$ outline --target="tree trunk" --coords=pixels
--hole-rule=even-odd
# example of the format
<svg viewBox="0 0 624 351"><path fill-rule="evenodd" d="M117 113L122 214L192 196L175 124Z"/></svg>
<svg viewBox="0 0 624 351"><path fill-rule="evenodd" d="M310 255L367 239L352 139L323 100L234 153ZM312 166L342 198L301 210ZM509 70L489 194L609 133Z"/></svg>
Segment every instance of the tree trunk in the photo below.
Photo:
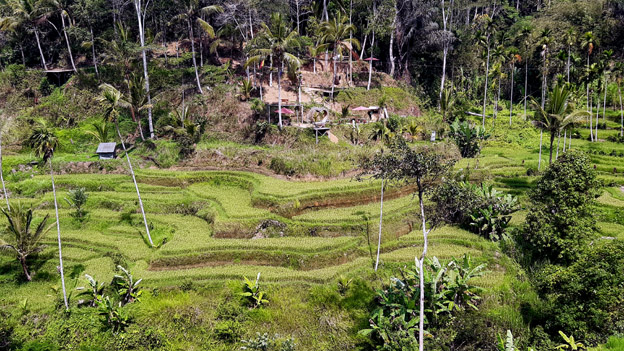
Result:
<svg viewBox="0 0 624 351"><path fill-rule="evenodd" d="M560 132L559 130L557 137L557 147L556 151L555 160L557 160L559 155L560 139ZM565 142L565 139L564 140Z"/></svg>
<svg viewBox="0 0 624 351"><path fill-rule="evenodd" d="M28 282L32 281L32 278L28 271L28 269L26 261L26 257L24 257L20 255L18 259L22 267L24 273Z"/></svg>
<svg viewBox="0 0 624 351"><path fill-rule="evenodd" d="M143 218L147 236L151 247L155 246L154 245L150 234L149 227L147 222L143 204L140 193L131 162L122 137L119 128L118 122L115 121L116 130L126 157L129 168L137 194L139 204Z"/></svg>
<svg viewBox="0 0 624 351"><path fill-rule="evenodd" d="M621 125L620 136L623 137L624 137L624 110L622 102L622 95L621 90L620 83L618 83L618 92L620 105L621 121Z"/></svg>
<svg viewBox="0 0 624 351"><path fill-rule="evenodd" d="M589 123L590 139L593 143L594 140L593 133L593 109L590 109L591 104L592 106L591 99L588 94L588 106L587 110L589 115Z"/></svg>
<svg viewBox="0 0 624 351"><path fill-rule="evenodd" d="M350 42L349 59L349 85L353 85L352 74L353 66L352 61L352 57L354 49L355 49L353 45L353 34L351 30L349 33ZM352 23L352 14L353 0L350 0L349 24L351 27Z"/></svg>
<svg viewBox="0 0 624 351"><path fill-rule="evenodd" d="M603 122L605 125L605 130L606 128L606 100L607 96L608 84L606 76L606 74L605 73L604 86L604 92L603 111Z"/></svg>
<svg viewBox="0 0 624 351"><path fill-rule="evenodd" d="M567 134L567 130L568 129L564 130L564 139L563 148L562 152L565 153L566 151Z"/></svg>
<svg viewBox="0 0 624 351"><path fill-rule="evenodd" d="M363 58L365 53L366 44L368 37L368 33L366 33L362 42L362 44L360 58Z"/></svg>
<svg viewBox="0 0 624 351"><path fill-rule="evenodd" d="M3 175L2 160L2 145L1 138L2 128L0 128L0 180L2 184L3 194L6 201L7 209L8 210L10 210L10 206L8 194L6 188L4 179Z"/></svg>
<svg viewBox="0 0 624 351"><path fill-rule="evenodd" d="M498 107L500 99L501 85L501 78L499 75L498 84L498 89L497 96L495 104L493 122L493 126L495 122L497 117L498 111Z"/></svg>
<svg viewBox="0 0 624 351"><path fill-rule="evenodd" d="M145 89L147 97L149 107L148 108L148 121L150 136L150 138L154 139L154 132L152 116L151 98L150 91L149 81L148 66L146 54L145 41L144 23L141 11L141 0L134 0L135 7L136 11L139 30L139 36L142 54L143 67L145 84Z"/></svg>
<svg viewBox="0 0 624 351"><path fill-rule="evenodd" d="M550 134L550 144L549 161L549 165L553 164L552 163L553 154L553 150L555 135L552 131Z"/></svg>
<svg viewBox="0 0 624 351"><path fill-rule="evenodd" d="M489 37L488 39L486 67L485 77L484 92L483 98L482 119L482 125L484 129L485 127L486 110L487 92L488 80L489 72L489 68L490 50Z"/></svg>
<svg viewBox="0 0 624 351"><path fill-rule="evenodd" d="M370 90L371 82L372 78L373 60L373 53L375 37L375 32L374 29L372 33L371 44L371 52L369 64L369 74L367 87L367 91Z"/></svg>
<svg viewBox="0 0 624 351"><path fill-rule="evenodd" d="M68 50L68 52L73 71L76 72L77 70L74 61L72 53L71 48L66 29L65 22L65 16L63 12L61 12L62 27L64 35Z"/></svg>
<svg viewBox="0 0 624 351"><path fill-rule="evenodd" d="M510 128L512 125L513 105L513 104L514 76L514 66L512 62L511 71L511 77L510 96L510 118L509 122Z"/></svg>
<svg viewBox="0 0 624 351"><path fill-rule="evenodd" d="M281 112L282 107L281 92L281 82L282 66L278 64L278 105L279 111L278 109L279 126L280 130L283 126L282 121L282 110Z"/></svg>
<svg viewBox="0 0 624 351"><path fill-rule="evenodd" d="M419 319L419 351L424 351L424 303L425 297L424 292L425 288L424 281L424 262L428 248L428 235L430 231L426 229L426 219L424 209L424 202L423 198L424 194L420 178L417 178L418 196L422 223L423 239L424 239L423 246L423 251L420 260L415 260L419 269L419 288L420 292Z"/></svg>
<svg viewBox="0 0 624 351"><path fill-rule="evenodd" d="M25 56L22 44L20 43L19 45L21 57L23 66L26 66Z"/></svg>
<svg viewBox="0 0 624 351"><path fill-rule="evenodd" d="M272 82L273 74L273 57L271 54L269 58L270 60L269 77L269 86L272 87L273 81Z"/></svg>
<svg viewBox="0 0 624 351"><path fill-rule="evenodd" d="M94 67L96 74L98 77L99 79L99 72L95 50L95 44L93 30L91 26L90 27L91 40L92 46L91 44L92 50L92 54Z"/></svg>
<svg viewBox="0 0 624 351"><path fill-rule="evenodd" d="M540 130L540 141L539 152L538 167L538 171L541 170L542 152L542 148L543 134L543 130Z"/></svg>
<svg viewBox="0 0 624 351"><path fill-rule="evenodd" d="M63 297L65 308L69 309L66 290L64 278L64 271L62 253L62 248L60 230L60 226L58 208L54 178L52 163L52 157L50 157L49 161L51 180L53 193L55 210L56 219L57 235L59 255L59 268L61 277Z"/></svg>
<svg viewBox="0 0 624 351"><path fill-rule="evenodd" d="M34 31L35 35L42 63L44 70L48 70L47 64L46 63L45 56L44 56L40 42L39 34L38 31L35 26Z"/></svg>
<svg viewBox="0 0 624 351"><path fill-rule="evenodd" d="M567 76L567 83L571 82L570 81L570 57L571 49L569 44L568 46L568 52L566 68Z"/></svg>
<svg viewBox="0 0 624 351"><path fill-rule="evenodd" d="M398 7L397 9L395 5L395 14L390 30L391 32L389 44L389 59L390 69L389 73L390 77L394 77L395 69L395 59L393 51L393 48L395 36L395 31L396 23L398 15ZM444 60L444 64L446 63Z"/></svg>
<svg viewBox="0 0 624 351"><path fill-rule="evenodd" d="M385 181L383 177L382 180L381 188L380 209L380 213L379 228L378 243L376 261L374 270L377 271L378 269L379 262L380 258L380 252L381 240L382 232L383 214L383 210L384 188L384 183Z"/></svg>
<svg viewBox="0 0 624 351"><path fill-rule="evenodd" d="M441 79L440 90L439 95L438 110L440 110L440 105L445 82L446 68L447 57L448 51L448 44L446 39L444 39L443 48L443 55L442 74ZM441 6L442 14L443 28L443 32L446 32L447 28L447 17L445 9L445 0L442 0ZM396 22L396 15L395 20Z"/></svg>
<svg viewBox="0 0 624 351"><path fill-rule="evenodd" d="M196 82L199 93L203 95L203 91L201 87L201 83L199 77L197 65L196 60L193 31L190 17L187 21L188 26L189 30L189 37L191 41L192 54L192 58L195 74Z"/></svg>
<svg viewBox="0 0 624 351"><path fill-rule="evenodd" d="M527 113L527 93L528 85L527 87L528 81L528 62L525 58L525 73L524 92L524 110L523 117L526 121Z"/></svg>
<svg viewBox="0 0 624 351"><path fill-rule="evenodd" d="M600 105L599 96L598 94L597 109L596 119L595 130L595 141L598 142L598 128L600 113Z"/></svg>
<svg viewBox="0 0 624 351"><path fill-rule="evenodd" d="M332 60L333 62L333 77L332 81L331 94L332 102L333 104L335 100L334 97L335 85L337 74L336 62L337 54L334 49Z"/></svg>

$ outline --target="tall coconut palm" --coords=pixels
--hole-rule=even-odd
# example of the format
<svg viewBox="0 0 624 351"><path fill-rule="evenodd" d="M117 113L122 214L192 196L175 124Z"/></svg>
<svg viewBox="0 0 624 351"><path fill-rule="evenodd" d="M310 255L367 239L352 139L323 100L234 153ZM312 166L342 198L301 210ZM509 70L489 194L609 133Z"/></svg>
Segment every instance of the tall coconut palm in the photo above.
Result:
<svg viewBox="0 0 624 351"><path fill-rule="evenodd" d="M523 103L524 107L523 111L523 118L526 119L527 113L528 91L528 58L531 57L533 46L531 43L531 28L525 25L521 30L519 36L521 39L523 50L523 54L525 59L524 80L524 94Z"/></svg>
<svg viewBox="0 0 624 351"><path fill-rule="evenodd" d="M32 226L33 214L32 209L26 210L19 205L9 209L3 209L1 210L8 220L8 225L6 229L3 233L7 240L0 240L0 251L13 251L16 255L17 260L20 262L24 275L28 281L32 281L32 276L28 269L27 258L32 255L42 251L45 246L40 244L44 235L49 232L52 226L46 227L48 216L46 215L42 221L33 230Z"/></svg>
<svg viewBox="0 0 624 351"><path fill-rule="evenodd" d="M542 75L542 91L541 108L543 109L545 105L546 98L547 84L548 68L550 51L550 47L554 40L552 37L552 32L549 28L542 31L538 45L540 46L541 50L540 54L542 58L542 67L541 71Z"/></svg>
<svg viewBox="0 0 624 351"><path fill-rule="evenodd" d="M554 141L556 136L560 134L563 130L587 116L589 112L580 110L576 110L572 98L572 92L569 84L557 84L553 88L551 92L549 92L546 106L543 108L533 100L532 104L535 111L535 117L534 124L543 131L550 132L550 149L549 164L552 163Z"/></svg>
<svg viewBox="0 0 624 351"><path fill-rule="evenodd" d="M46 70L48 69L45 57L41 45L38 27L43 11L42 1L38 0L6 0L8 7L12 13L8 16L0 18L0 30L5 31L21 31L20 26L24 26L27 30L31 30L34 32L41 59L42 67Z"/></svg>
<svg viewBox="0 0 624 351"><path fill-rule="evenodd" d="M52 165L52 159L55 151L59 145L58 137L43 124L35 129L34 129L27 142L27 144L34 150L36 157L42 157L44 163L48 162L49 163L54 203L56 220L57 236L59 256L59 269L61 277L62 288L64 304L67 310L69 308L64 278L64 272L62 252L62 247L59 216L58 209L58 205L54 177L54 173Z"/></svg>
<svg viewBox="0 0 624 351"><path fill-rule="evenodd" d="M217 12L223 12L223 8L219 6L209 6L201 8L199 5L199 0L180 0L179 2L182 12L173 19L186 22L188 31L189 39L191 43L192 56L197 86L199 93L203 95L203 90L201 86L196 59L195 42L194 30L195 22L199 23L209 37L214 39L215 35L213 27L205 21L199 18L200 13L209 14Z"/></svg>
<svg viewBox="0 0 624 351"><path fill-rule="evenodd" d="M130 159L122 136L120 132L118 120L121 108L130 108L130 104L122 98L122 93L110 84L103 84L100 86L101 94L98 98L98 100L105 108L104 116L106 120L114 123L116 130L126 157L129 168L137 194L138 200L144 223L148 240L151 246L154 246L147 221L142 200L139 189Z"/></svg>
<svg viewBox="0 0 624 351"><path fill-rule="evenodd" d="M348 23L349 19L345 16L339 13L334 19L323 23L321 27L322 37L322 42L326 43L327 47L332 49L333 74L331 95L334 100L334 94L337 71L336 64L336 60L343 55L345 50L350 56L354 54L357 55L352 48L355 47L359 48L360 46L359 41L351 36L356 30L355 25Z"/></svg>
<svg viewBox="0 0 624 351"><path fill-rule="evenodd" d="M522 59L518 52L514 47L508 51L508 56L510 56L510 73L511 77L510 86L510 116L509 125L512 126L513 107L513 103L514 81L514 74L516 70L515 63L521 63Z"/></svg>
<svg viewBox="0 0 624 351"><path fill-rule="evenodd" d="M67 31L66 18L70 26L72 21L69 15L69 3L65 1L61 0L42 0L42 5L48 13L52 13L56 12L60 14L62 29L68 51L69 56L73 71L76 72L77 70L75 64Z"/></svg>
<svg viewBox="0 0 624 351"><path fill-rule="evenodd" d="M583 34L581 42L581 47L586 50L587 54L587 61L586 70L589 71L590 69L590 57L593 51L594 47L594 39L593 32L589 31ZM590 95L589 94L589 87L590 83L589 78L589 74L586 81L587 95L586 94L587 100L587 110L589 111L590 107L589 102Z"/></svg>
<svg viewBox="0 0 624 351"><path fill-rule="evenodd" d="M567 54L566 71L567 81L569 84L570 80L571 60L571 49L572 47L575 43L577 39L577 35L574 29L569 29L566 33L566 38L565 36L567 47Z"/></svg>
<svg viewBox="0 0 624 351"><path fill-rule="evenodd" d="M614 71L616 75L616 81L618 88L618 92L620 107L621 121L620 132L620 136L624 138L624 108L623 104L622 99L621 85L624 74L624 65L620 62L615 63L615 67Z"/></svg>
<svg viewBox="0 0 624 351"><path fill-rule="evenodd" d="M143 6L143 0L133 0L135 7L139 32L139 38L141 49L143 67L145 91L147 95L148 105L148 126L149 126L150 138L154 139L154 132L152 116L151 100L149 78L147 56L145 25L145 20L147 11L147 7L149 4L149 0Z"/></svg>
<svg viewBox="0 0 624 351"><path fill-rule="evenodd" d="M301 62L292 52L300 46L297 30L291 30L285 19L281 13L274 13L271 17L270 26L264 23L261 26L261 30L255 38L251 42L252 48L250 51L250 56L246 63L246 67L253 64L262 62L267 59L271 59L278 66L278 104L279 128L283 126L282 120L281 93L281 79L284 64L288 66L295 65L300 66Z"/></svg>

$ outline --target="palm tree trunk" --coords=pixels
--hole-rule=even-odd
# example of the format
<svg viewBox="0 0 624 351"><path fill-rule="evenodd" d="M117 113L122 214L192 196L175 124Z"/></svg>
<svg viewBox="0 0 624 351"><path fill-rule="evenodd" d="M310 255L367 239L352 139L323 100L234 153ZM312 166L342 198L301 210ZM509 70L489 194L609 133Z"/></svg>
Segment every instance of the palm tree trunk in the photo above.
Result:
<svg viewBox="0 0 624 351"><path fill-rule="evenodd" d="M46 62L45 57L43 53L41 45L38 31L35 26L34 31L35 35L37 44L39 51L42 63L44 70L48 70L48 68Z"/></svg>
<svg viewBox="0 0 624 351"><path fill-rule="evenodd" d="M415 260L419 269L419 287L420 293L419 324L419 351L424 351L424 312L425 308L424 305L425 297L424 293L425 289L424 278L424 262L428 248L428 235L430 231L426 229L426 221L423 198L424 194L420 178L417 178L418 194L421 218L422 222L423 240L424 238L423 247L423 251L420 260L416 259Z"/></svg>
<svg viewBox="0 0 624 351"><path fill-rule="evenodd" d="M527 111L527 91L528 85L527 87L528 81L528 62L529 61L525 60L525 73L524 92L524 110L523 117L526 121Z"/></svg>
<svg viewBox="0 0 624 351"><path fill-rule="evenodd" d="M568 151L569 150L571 149L572 137L572 130L569 137Z"/></svg>
<svg viewBox="0 0 624 351"><path fill-rule="evenodd" d="M99 79L99 72L98 68L97 59L95 51L95 46L93 30L91 26L90 25L91 43L92 52L93 62L96 74L98 77Z"/></svg>
<svg viewBox="0 0 624 351"><path fill-rule="evenodd" d="M154 246L150 233L148 224L146 218L145 212L139 189L133 169L131 162L122 137L120 132L118 123L119 122L115 121L115 125L118 136L122 145L123 150L125 154L129 168L137 194L138 200L145 226L146 232L150 246Z"/></svg>
<svg viewBox="0 0 624 351"><path fill-rule="evenodd" d="M565 154L566 150L567 134L567 130L568 129L564 130L564 140L562 153L563 151Z"/></svg>
<svg viewBox="0 0 624 351"><path fill-rule="evenodd" d="M270 59L269 76L269 86L272 87L273 81L272 82L273 74L273 58L271 54L269 58Z"/></svg>
<svg viewBox="0 0 624 351"><path fill-rule="evenodd" d="M381 190L380 207L380 213L379 228L378 243L376 261L374 270L377 271L378 269L379 262L380 258L380 250L382 233L383 213L384 186L385 180L386 179L382 178Z"/></svg>
<svg viewBox="0 0 624 351"><path fill-rule="evenodd" d="M369 64L369 74L367 87L367 91L370 90L371 82L372 78L373 60L373 53L375 37L375 32L374 29L372 33L371 44L371 52Z"/></svg>
<svg viewBox="0 0 624 351"><path fill-rule="evenodd" d="M334 102L334 95L336 78L337 74L336 61L337 54L334 49L332 60L333 62L333 75L331 92L332 102Z"/></svg>
<svg viewBox="0 0 624 351"><path fill-rule="evenodd" d="M497 117L499 101L500 101L501 83L501 78L499 75L498 84L498 91L496 100L495 105L494 112L493 125L495 122Z"/></svg>
<svg viewBox="0 0 624 351"><path fill-rule="evenodd" d="M597 111L596 117L595 132L595 141L598 142L598 128L600 112L600 105L599 96L598 94Z"/></svg>
<svg viewBox="0 0 624 351"><path fill-rule="evenodd" d="M593 143L594 140L593 131L593 109L589 107L592 106L591 98L588 93L588 104L589 122L590 139Z"/></svg>
<svg viewBox="0 0 624 351"><path fill-rule="evenodd" d="M283 127L282 122L282 113L281 108L282 110L281 90L281 80L282 68L280 64L278 67L278 110L279 126L280 130Z"/></svg>
<svg viewBox="0 0 624 351"><path fill-rule="evenodd" d="M197 86L199 93L203 95L203 91L201 87L201 83L199 77L196 59L194 41L193 31L190 17L187 22L189 30L189 37L191 42L192 54L192 59L195 73L196 81Z"/></svg>
<svg viewBox="0 0 624 351"><path fill-rule="evenodd" d="M72 53L70 44L67 33L64 19L65 17L64 13L63 12L61 13L62 27L63 31L68 50L68 52L73 71L76 72L77 70L74 61Z"/></svg>
<svg viewBox="0 0 624 351"><path fill-rule="evenodd" d="M485 127L486 110L487 92L488 80L489 70L490 48L489 42L488 40L487 53L486 68L485 77L484 92L483 99L482 120L482 125L484 129Z"/></svg>
<svg viewBox="0 0 624 351"><path fill-rule="evenodd" d="M24 273L28 282L32 281L32 278L28 271L28 269L26 261L26 257L24 257L20 255L19 258L18 258L23 270L23 274Z"/></svg>
<svg viewBox="0 0 624 351"><path fill-rule="evenodd" d="M542 148L543 134L543 130L540 130L540 141L539 152L538 167L538 171L541 170L542 152Z"/></svg>
<svg viewBox="0 0 624 351"><path fill-rule="evenodd" d="M549 165L552 164L553 150L555 135L551 130L550 137L550 148L549 161Z"/></svg>
<svg viewBox="0 0 624 351"><path fill-rule="evenodd" d="M603 112L603 122L605 125L605 130L606 128L606 102L608 86L606 75L605 73L604 86L604 93Z"/></svg>
<svg viewBox="0 0 624 351"><path fill-rule="evenodd" d="M148 108L148 121L150 136L150 138L154 139L154 132L152 114L151 100L149 80L148 67L145 44L145 31L143 18L141 12L141 0L134 0L135 7L137 15L138 24L139 30L139 36L142 54L144 78L145 89L147 97L149 107Z"/></svg>
<svg viewBox="0 0 624 351"><path fill-rule="evenodd" d="M620 136L623 137L624 137L624 110L622 100L622 96L620 84L618 81L618 92L620 105L621 121L621 125Z"/></svg>
<svg viewBox="0 0 624 351"><path fill-rule="evenodd" d="M352 74L353 67L352 60L352 54L354 50L353 43L353 34L351 30L349 33L350 42L349 59L349 85L353 85ZM350 0L349 24L351 27L352 23L352 16L353 0Z"/></svg>
<svg viewBox="0 0 624 351"><path fill-rule="evenodd" d="M511 77L510 96L510 118L509 122L510 128L512 125L513 105L513 104L514 76L514 66L512 63L511 72Z"/></svg>
<svg viewBox="0 0 624 351"><path fill-rule="evenodd" d="M560 132L559 130L557 137L557 147L556 151L555 160L557 160L559 155L560 139ZM565 139L564 140L565 142Z"/></svg>
<svg viewBox="0 0 624 351"><path fill-rule="evenodd" d="M0 180L2 184L3 194L6 201L7 209L8 210L10 210L10 206L8 193L7 192L3 175L2 160L2 150L1 133L1 129L0 131Z"/></svg>
<svg viewBox="0 0 624 351"><path fill-rule="evenodd" d="M69 309L66 290L64 278L64 271L62 253L62 248L60 230L60 226L58 208L57 198L56 193L52 163L52 157L49 158L50 173L54 200L54 202L56 219L57 235L58 244L60 272L62 285L62 289L65 308Z"/></svg>

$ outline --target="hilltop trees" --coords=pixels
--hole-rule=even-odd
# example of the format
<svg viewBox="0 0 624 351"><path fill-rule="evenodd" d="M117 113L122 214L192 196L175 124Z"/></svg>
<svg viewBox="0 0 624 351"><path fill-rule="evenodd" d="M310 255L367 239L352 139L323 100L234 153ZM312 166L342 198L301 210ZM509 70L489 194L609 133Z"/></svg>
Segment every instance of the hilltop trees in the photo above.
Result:
<svg viewBox="0 0 624 351"><path fill-rule="evenodd" d="M334 90L336 82L336 77L337 73L336 62L343 54L344 51L347 51L348 55L352 56L354 52L353 47L359 48L360 47L358 39L354 39L350 36L357 30L355 26L351 24L347 24L348 18L339 14L338 16L331 21L323 22L321 29L322 35L321 39L332 51L333 75L331 94L333 100L334 96Z"/></svg>
<svg viewBox="0 0 624 351"><path fill-rule="evenodd" d="M279 128L283 126L282 120L281 79L284 65L288 66L291 65L300 66L301 62L293 53L295 48L299 48L300 44L298 38L298 34L295 30L291 30L285 19L281 13L275 13L271 16L270 25L262 23L262 31L252 40L250 54L252 55L247 61L245 66L247 66L262 62L268 59L277 64L278 74L278 104Z"/></svg>
<svg viewBox="0 0 624 351"><path fill-rule="evenodd" d="M43 5L41 0L7 0L8 9L12 12L9 16L3 17L0 18L0 30L7 31L18 32L26 29L34 32L36 41L39 51L42 66L46 71L48 68L45 56L42 48L38 26L41 22L41 18L43 14Z"/></svg>

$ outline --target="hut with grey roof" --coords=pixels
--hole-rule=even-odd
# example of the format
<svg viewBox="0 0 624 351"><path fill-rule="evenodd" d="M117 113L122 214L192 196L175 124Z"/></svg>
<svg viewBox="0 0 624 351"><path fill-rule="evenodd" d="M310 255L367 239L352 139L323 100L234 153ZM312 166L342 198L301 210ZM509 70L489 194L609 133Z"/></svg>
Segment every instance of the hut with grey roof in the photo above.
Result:
<svg viewBox="0 0 624 351"><path fill-rule="evenodd" d="M100 143L96 152L99 156L99 160L114 159L116 158L116 144L115 142L112 142L108 143Z"/></svg>

